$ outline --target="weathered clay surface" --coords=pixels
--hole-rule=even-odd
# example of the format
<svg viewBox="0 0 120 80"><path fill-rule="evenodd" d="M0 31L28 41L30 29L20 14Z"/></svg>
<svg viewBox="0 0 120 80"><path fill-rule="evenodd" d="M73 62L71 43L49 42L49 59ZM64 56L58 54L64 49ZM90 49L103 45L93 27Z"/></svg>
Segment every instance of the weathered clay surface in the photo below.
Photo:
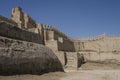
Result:
<svg viewBox="0 0 120 80"><path fill-rule="evenodd" d="M57 71L63 71L61 64L58 59L55 55L50 49L45 47L45 46L39 44L28 42L16 40L3 37L0 36L0 74L4 75L17 74L29 74L27 73L36 74L41 74L46 72Z"/></svg>

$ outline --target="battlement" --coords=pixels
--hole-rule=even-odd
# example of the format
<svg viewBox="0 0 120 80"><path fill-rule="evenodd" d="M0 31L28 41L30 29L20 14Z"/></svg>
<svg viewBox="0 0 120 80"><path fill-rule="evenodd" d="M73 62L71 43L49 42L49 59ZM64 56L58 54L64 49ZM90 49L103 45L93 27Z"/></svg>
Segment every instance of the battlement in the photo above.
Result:
<svg viewBox="0 0 120 80"><path fill-rule="evenodd" d="M26 28L36 28L36 21L29 16L29 15L25 13L24 15L25 27Z"/></svg>
<svg viewBox="0 0 120 80"><path fill-rule="evenodd" d="M101 40L107 38L108 36L104 34L100 34L102 35L98 35L97 37L91 37L83 39L81 39L79 40L86 41L92 41Z"/></svg>
<svg viewBox="0 0 120 80"><path fill-rule="evenodd" d="M116 36L108 36L104 34L100 34L102 35L98 35L97 37L92 37L84 39L80 39L79 42L80 40L83 41L93 41L102 40L106 38L111 39L120 39L120 35Z"/></svg>
<svg viewBox="0 0 120 80"><path fill-rule="evenodd" d="M48 25L44 25L43 29L49 31L54 31L55 34L57 34L62 37L67 38L68 38L64 33L52 26Z"/></svg>
<svg viewBox="0 0 120 80"><path fill-rule="evenodd" d="M91 60L91 56L89 56L89 53L92 53L93 55L93 60L96 56L100 56L99 58L103 59L101 57L100 55L104 56L104 55L100 53L104 53L106 56L107 57L109 55L105 52L115 53L115 60L116 58L118 53L116 52L120 52L120 36L107 36L104 34L100 35L96 37L91 37L87 39L79 39L71 38L66 35L62 32L54 27L50 25L37 24L35 20L27 14L23 12L22 13L22 8L19 7L13 8L12 13L12 19L9 19L0 15L0 36L2 36L18 40L25 41L33 43L41 44L50 48L56 54L58 58L61 58L61 62L62 60L65 64L62 65L66 65L66 63L68 67L72 66L77 68L81 61L77 59L79 58L79 56L78 52L81 52L88 53L87 55ZM110 57L111 60L114 57ZM35 47L33 46L31 45L31 47ZM95 55L93 54L98 53ZM6 44L9 45L9 43ZM108 59L110 59L109 58L105 58ZM20 43L19 45L21 45ZM59 53L60 51L60 55ZM114 55L113 53L112 55ZM36 52L36 49L35 50Z"/></svg>

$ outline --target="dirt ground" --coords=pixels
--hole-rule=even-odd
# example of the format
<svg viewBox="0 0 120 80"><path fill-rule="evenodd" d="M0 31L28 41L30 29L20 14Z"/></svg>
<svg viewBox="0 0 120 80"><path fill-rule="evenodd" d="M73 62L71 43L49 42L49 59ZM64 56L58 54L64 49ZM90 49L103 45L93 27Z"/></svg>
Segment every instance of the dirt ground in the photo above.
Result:
<svg viewBox="0 0 120 80"><path fill-rule="evenodd" d="M78 69L83 70L120 70L120 64L110 63L101 63L93 62L89 62L84 64Z"/></svg>
<svg viewBox="0 0 120 80"><path fill-rule="evenodd" d="M58 72L50 73L42 75L23 75L9 76L0 76L0 80L120 80L120 71L113 70L109 70L105 71L106 70L99 70L101 71L97 70L82 70L80 71L75 71L69 72L69 71L66 73Z"/></svg>
<svg viewBox="0 0 120 80"><path fill-rule="evenodd" d="M64 70L67 72L63 73L65 72L56 72L48 73L41 75L31 75L29 74L25 75L21 75L7 76L0 76L0 80L120 80L120 71L119 67L120 67L119 65L110 64L105 66L105 64L101 64L97 63L99 64L93 63L89 63L82 65L82 67L78 70L66 70L68 69Z"/></svg>

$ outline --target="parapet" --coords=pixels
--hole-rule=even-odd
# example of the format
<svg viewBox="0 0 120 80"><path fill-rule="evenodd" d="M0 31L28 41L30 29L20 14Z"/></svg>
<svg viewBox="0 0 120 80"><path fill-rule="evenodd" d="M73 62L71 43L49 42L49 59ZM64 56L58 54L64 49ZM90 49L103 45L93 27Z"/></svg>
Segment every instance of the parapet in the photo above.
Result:
<svg viewBox="0 0 120 80"><path fill-rule="evenodd" d="M84 39L79 39L82 41L93 41L100 40L104 39L108 37L106 34L102 34L96 37L91 37Z"/></svg>
<svg viewBox="0 0 120 80"><path fill-rule="evenodd" d="M18 26L16 22L15 22L11 19L9 19L0 15L0 22L4 22L13 26L17 26L16 27Z"/></svg>
<svg viewBox="0 0 120 80"><path fill-rule="evenodd" d="M0 36L2 36L14 39L25 41L37 43L42 44L41 38L38 33L37 33L30 31L21 29L15 26L13 26L9 24L8 24L5 22L1 22L0 25Z"/></svg>
<svg viewBox="0 0 120 80"><path fill-rule="evenodd" d="M26 28L36 28L37 24L36 26L36 21L31 18L26 12L24 15L25 27Z"/></svg>
<svg viewBox="0 0 120 80"><path fill-rule="evenodd" d="M68 37L63 33L59 30L52 26L48 25L44 25L44 30L48 30L49 32L49 30L54 31L55 34L59 34L58 35L67 39Z"/></svg>

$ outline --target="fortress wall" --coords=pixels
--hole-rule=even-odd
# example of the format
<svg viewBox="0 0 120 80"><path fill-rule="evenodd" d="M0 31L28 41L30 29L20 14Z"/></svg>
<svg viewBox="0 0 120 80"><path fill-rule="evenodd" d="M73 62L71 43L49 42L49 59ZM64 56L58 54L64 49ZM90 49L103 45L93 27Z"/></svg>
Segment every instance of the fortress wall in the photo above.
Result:
<svg viewBox="0 0 120 80"><path fill-rule="evenodd" d="M38 32L40 36L43 43L44 43L44 33L43 24L39 23L37 25Z"/></svg>
<svg viewBox="0 0 120 80"><path fill-rule="evenodd" d="M25 28L24 25L25 27L24 22L24 14L21 7L17 6L17 7L12 9L12 20L18 24L19 25L17 27L21 28Z"/></svg>
<svg viewBox="0 0 120 80"><path fill-rule="evenodd" d="M59 39L59 37L67 39L67 36L63 33L59 31L55 30L53 30L54 32L54 39L57 40Z"/></svg>
<svg viewBox="0 0 120 80"><path fill-rule="evenodd" d="M45 26L44 29L46 35L43 37L47 37L45 38L46 40L46 45L53 48L54 47L53 51L55 48L55 50L62 51L73 51L71 52L75 51L74 44L71 40L70 42L70 40L65 34L54 28L49 26ZM56 43L57 41L57 45ZM54 44L54 42L55 42L55 43ZM55 44L56 44L56 45L55 46Z"/></svg>
<svg viewBox="0 0 120 80"><path fill-rule="evenodd" d="M85 50L89 50L102 51L120 51L120 44L119 46L120 42L120 39L117 39L113 37L112 39L111 37L109 38L109 37L102 40L98 40L94 41L85 42Z"/></svg>
<svg viewBox="0 0 120 80"><path fill-rule="evenodd" d="M74 42L75 51L78 52L76 51L80 51L80 44L79 43L81 42Z"/></svg>
<svg viewBox="0 0 120 80"><path fill-rule="evenodd" d="M36 28L37 24L36 26L36 21L31 18L28 14L24 14L25 27L26 28Z"/></svg>
<svg viewBox="0 0 120 80"><path fill-rule="evenodd" d="M78 69L81 65L82 64L84 63L84 59L82 55L77 52L66 52L66 59L67 57L66 67L69 69Z"/></svg>
<svg viewBox="0 0 120 80"><path fill-rule="evenodd" d="M120 65L120 52L79 52L81 55L82 53L86 61L100 62L101 62L110 63L108 62L113 63L119 63Z"/></svg>
<svg viewBox="0 0 120 80"><path fill-rule="evenodd" d="M88 51L99 51L100 47L99 48L99 44L92 42L84 42L84 46L83 50Z"/></svg>
<svg viewBox="0 0 120 80"><path fill-rule="evenodd" d="M1 23L0 24L0 35L6 37L20 40L26 41L33 42L37 43L42 44L42 41L40 35L35 33L30 32L20 29L15 26L10 25L4 22L3 22Z"/></svg>
<svg viewBox="0 0 120 80"><path fill-rule="evenodd" d="M105 37L103 38L103 37L101 38L97 39L99 38L94 39L96 38L93 39L84 41L84 47L85 48L81 49L81 46L79 44L77 44L79 42L81 41L78 41L76 44L76 45L79 45L78 47L80 46L80 50L80 54L83 54L85 58L86 61L102 62L109 63L109 62L114 63L120 63L120 44L119 46L120 42L120 37Z"/></svg>
<svg viewBox="0 0 120 80"><path fill-rule="evenodd" d="M62 65L58 59L57 57L52 50L48 48L43 45L29 42L17 40L3 37L0 36L0 75L7 75L24 74L42 74L48 72L59 71L63 71Z"/></svg>
<svg viewBox="0 0 120 80"><path fill-rule="evenodd" d="M15 22L11 19L9 19L0 15L0 22L5 22L13 26L17 26L17 23Z"/></svg>
<svg viewBox="0 0 120 80"><path fill-rule="evenodd" d="M70 42L70 39L63 33L56 29L53 29L54 33L54 39L58 41L58 50L61 51L73 51L71 52L75 51L74 44L71 40Z"/></svg>
<svg viewBox="0 0 120 80"><path fill-rule="evenodd" d="M67 36L65 34L55 28L51 26L47 25L44 26L44 30L46 30L46 33L47 33L47 39L50 35L53 35L53 38L54 40L58 40L59 37L66 38L67 39ZM49 32L53 31L55 33L52 34L50 33L50 35L49 35ZM47 40L48 40L48 39Z"/></svg>
<svg viewBox="0 0 120 80"><path fill-rule="evenodd" d="M120 42L120 39L108 38L103 41L96 41L95 43L99 44L100 48L100 51L120 51L120 44L119 46Z"/></svg>
<svg viewBox="0 0 120 80"><path fill-rule="evenodd" d="M46 46L50 48L54 51L66 51L71 52L69 51L74 52L75 51L73 42L71 42L68 40L63 40L63 43L60 42L56 40L47 40L46 42Z"/></svg>
<svg viewBox="0 0 120 80"><path fill-rule="evenodd" d="M82 50L84 50L85 46L85 43L80 41L73 41L74 43L74 47L76 52L78 52Z"/></svg>
<svg viewBox="0 0 120 80"><path fill-rule="evenodd" d="M79 50L86 51L98 51L96 52L103 51L111 51L109 52L116 51L120 51L120 44L119 46L120 42L120 37L105 37L103 38L96 39L92 40L80 41L75 42L77 41L74 41L75 49L77 51L81 51Z"/></svg>
<svg viewBox="0 0 120 80"><path fill-rule="evenodd" d="M58 48L57 41L53 40L55 41L49 40L45 42L47 43L45 45L54 51L58 51Z"/></svg>
<svg viewBox="0 0 120 80"><path fill-rule="evenodd" d="M74 44L73 42L67 39L64 39L63 37L63 43L62 43L58 41L58 50L61 51L65 51L74 52L75 51Z"/></svg>
<svg viewBox="0 0 120 80"><path fill-rule="evenodd" d="M66 52L62 51L54 51L55 55L57 56L61 63L63 67L65 67L67 63L67 59Z"/></svg>
<svg viewBox="0 0 120 80"><path fill-rule="evenodd" d="M78 67L78 57L76 52L66 52L67 62L66 66L68 70L69 69L77 69Z"/></svg>

